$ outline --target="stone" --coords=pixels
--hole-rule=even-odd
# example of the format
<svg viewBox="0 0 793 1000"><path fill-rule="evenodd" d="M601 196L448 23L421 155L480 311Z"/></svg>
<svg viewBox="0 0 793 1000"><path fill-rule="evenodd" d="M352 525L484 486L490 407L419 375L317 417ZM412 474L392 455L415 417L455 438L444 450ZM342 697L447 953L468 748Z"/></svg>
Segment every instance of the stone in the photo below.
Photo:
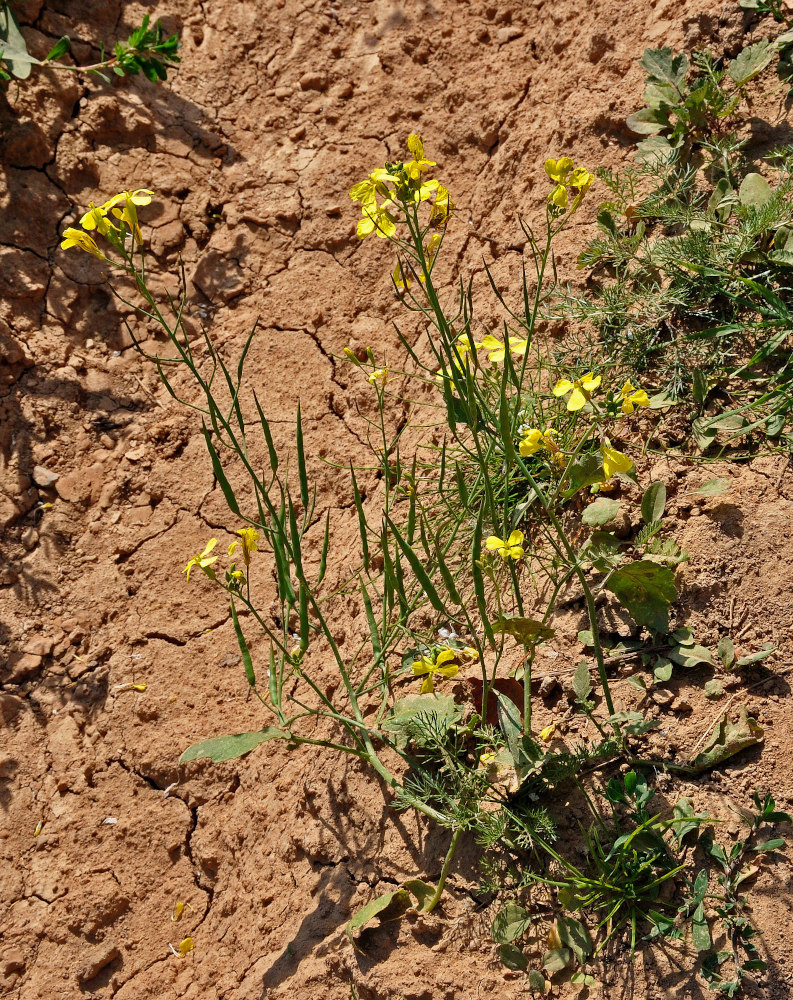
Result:
<svg viewBox="0 0 793 1000"><path fill-rule="evenodd" d="M4 951L0 960L0 965L3 975L7 975L24 970L26 963L24 952L19 947L14 948L10 948Z"/></svg>
<svg viewBox="0 0 793 1000"><path fill-rule="evenodd" d="M50 470L43 466L36 465L33 470L33 480L36 485L44 489L48 489L53 487L60 477L59 473Z"/></svg>
<svg viewBox="0 0 793 1000"><path fill-rule="evenodd" d="M116 945L102 944L92 949L87 955L83 964L76 975L79 982L86 983L94 979L97 975L120 955L119 949Z"/></svg>
<svg viewBox="0 0 793 1000"><path fill-rule="evenodd" d="M24 706L24 701L15 695L8 693L0 693L0 719L4 724L8 725Z"/></svg>
<svg viewBox="0 0 793 1000"><path fill-rule="evenodd" d="M22 532L21 541L24 548L28 551L30 551L35 548L39 541L39 532L34 527L29 526Z"/></svg>
<svg viewBox="0 0 793 1000"><path fill-rule="evenodd" d="M220 300L226 304L244 292L247 287L247 280L244 272L238 261L214 249L204 253L193 274L192 281L210 301Z"/></svg>
<svg viewBox="0 0 793 1000"><path fill-rule="evenodd" d="M42 657L34 654L18 652L13 652L7 659L0 675L8 683L18 684L32 676L39 670L42 662Z"/></svg>
<svg viewBox="0 0 793 1000"><path fill-rule="evenodd" d="M559 685L558 677L553 676L546 676L539 685L539 693L541 698L546 699L550 697Z"/></svg>

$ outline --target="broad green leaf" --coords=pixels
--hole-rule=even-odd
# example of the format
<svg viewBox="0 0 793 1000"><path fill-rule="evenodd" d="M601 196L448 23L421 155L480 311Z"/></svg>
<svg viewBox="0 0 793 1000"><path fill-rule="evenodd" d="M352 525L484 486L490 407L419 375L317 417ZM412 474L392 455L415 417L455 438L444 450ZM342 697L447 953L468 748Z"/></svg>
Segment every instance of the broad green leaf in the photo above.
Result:
<svg viewBox="0 0 793 1000"><path fill-rule="evenodd" d="M556 630L546 627L543 623L530 618L520 617L500 618L493 624L493 631L510 635L528 647L533 647L552 638Z"/></svg>
<svg viewBox="0 0 793 1000"><path fill-rule="evenodd" d="M636 161L646 166L662 166L671 162L675 154L676 146L663 136L655 135L647 138L638 143L636 153Z"/></svg>
<svg viewBox="0 0 793 1000"><path fill-rule="evenodd" d="M592 647L594 644L594 638L591 630L583 630L578 633L578 639L581 644L586 647Z"/></svg>
<svg viewBox="0 0 793 1000"><path fill-rule="evenodd" d="M669 125L668 116L664 111L647 107L640 110L626 119L626 123L633 132L644 135L656 135Z"/></svg>
<svg viewBox="0 0 793 1000"><path fill-rule="evenodd" d="M787 266L793 266L793 251L785 249L781 250L775 249L769 253L769 259L775 263Z"/></svg>
<svg viewBox="0 0 793 1000"><path fill-rule="evenodd" d="M494 941L499 944L511 943L524 934L529 928L534 917L522 907L514 902L507 902L497 915L491 927L491 933Z"/></svg>
<svg viewBox="0 0 793 1000"><path fill-rule="evenodd" d="M762 742L764 738L763 730L749 714L745 706L741 705L738 709L738 718L735 722L729 721L726 715L721 718L714 728L708 741L699 754L690 762L693 769L697 772L705 771L715 766L746 748Z"/></svg>
<svg viewBox="0 0 793 1000"><path fill-rule="evenodd" d="M567 948L562 948L550 949L543 955L542 966L551 973L563 971L572 959L571 951Z"/></svg>
<svg viewBox="0 0 793 1000"><path fill-rule="evenodd" d="M768 182L760 173L748 173L740 185L738 196L740 203L743 207L758 209L765 205L772 198L772 191Z"/></svg>
<svg viewBox="0 0 793 1000"><path fill-rule="evenodd" d="M610 716L607 721L617 725L625 734L638 736L657 728L661 725L658 720L645 718L641 713L633 711L622 711Z"/></svg>
<svg viewBox="0 0 793 1000"><path fill-rule="evenodd" d="M573 688L577 698L582 703L586 701L593 688L589 671L586 661L582 660L578 665L573 676Z"/></svg>
<svg viewBox="0 0 793 1000"><path fill-rule="evenodd" d="M723 696L724 692L723 684L718 679L714 678L707 681L704 686L704 694L707 699L712 700L717 700Z"/></svg>
<svg viewBox="0 0 793 1000"><path fill-rule="evenodd" d="M434 896L436 891L436 887L417 878L405 881L403 887L409 891L417 900L416 911L420 913L424 912L426 908Z"/></svg>
<svg viewBox="0 0 793 1000"><path fill-rule="evenodd" d="M494 690L497 706L497 714L499 725L506 739L508 747L516 768L520 765L522 758L520 750L520 742L522 734L522 726L520 712L513 700Z"/></svg>
<svg viewBox="0 0 793 1000"><path fill-rule="evenodd" d="M239 758L249 752L257 746L272 739L281 739L286 740L290 738L289 733L275 727L267 727L262 730L212 738L194 744L182 753L179 759L180 764L203 758L208 758L216 763Z"/></svg>
<svg viewBox="0 0 793 1000"><path fill-rule="evenodd" d="M570 982L577 985L582 985L586 987L591 987L596 981L595 977L591 974L579 971L572 974L570 978Z"/></svg>
<svg viewBox="0 0 793 1000"><path fill-rule="evenodd" d="M729 76L738 87L742 86L765 69L770 63L776 53L776 48L770 41L764 39L742 50L732 61L728 69Z"/></svg>
<svg viewBox="0 0 793 1000"><path fill-rule="evenodd" d="M40 61L28 53L27 46L16 19L8 4L2 4L0 8L0 62L4 63L12 75L18 79L26 79L30 74L32 64L40 65Z"/></svg>
<svg viewBox="0 0 793 1000"><path fill-rule="evenodd" d="M582 922L572 917L560 917L557 922L558 931L563 944L571 950L580 965L584 965L593 952L593 945L588 930Z"/></svg>
<svg viewBox="0 0 793 1000"><path fill-rule="evenodd" d="M618 514L622 506L619 501L603 497L599 497L585 508L580 519L589 526L601 526L613 520Z"/></svg>
<svg viewBox="0 0 793 1000"><path fill-rule="evenodd" d="M677 599L677 591L674 582L674 574L667 568L649 560L640 560L616 570L608 579L605 585L619 600L639 625L643 625L655 632L666 634L668 630L668 609L670 604Z"/></svg>
<svg viewBox="0 0 793 1000"><path fill-rule="evenodd" d="M785 838L775 838L758 844L750 849L756 853L761 853L773 851L780 849L785 845Z"/></svg>
<svg viewBox="0 0 793 1000"><path fill-rule="evenodd" d="M521 950L513 944L502 944L499 949L500 957L503 964L509 969L515 971L525 971L528 965L528 960Z"/></svg>
<svg viewBox="0 0 793 1000"><path fill-rule="evenodd" d="M49 62L50 61L57 60L70 50L71 46L71 39L67 36L62 36L49 52L46 57L45 61Z"/></svg>
<svg viewBox="0 0 793 1000"><path fill-rule="evenodd" d="M700 664L705 663L711 665L715 665L713 657L710 651L705 647L695 643L693 646L679 646L670 648L668 655L671 660L686 668L691 668Z"/></svg>
<svg viewBox="0 0 793 1000"><path fill-rule="evenodd" d="M669 83L649 82L645 88L643 97L645 102L650 109L657 109L677 106L680 102L680 95L676 87Z"/></svg>
<svg viewBox="0 0 793 1000"><path fill-rule="evenodd" d="M641 502L641 511L644 522L648 525L661 520L665 509L667 493L665 484L661 482L652 482L645 492Z"/></svg>
<svg viewBox="0 0 793 1000"><path fill-rule="evenodd" d="M688 58L683 54L675 55L673 50L667 46L659 49L646 49L640 60L641 65L654 82L667 83L678 91L685 80L688 69Z"/></svg>
<svg viewBox="0 0 793 1000"><path fill-rule="evenodd" d="M708 951L711 946L711 937L708 923L704 913L704 903L700 902L697 907L692 918L692 940L694 945L698 952Z"/></svg>
<svg viewBox="0 0 793 1000"><path fill-rule="evenodd" d="M528 971L528 981L529 989L534 992L545 993L548 987L548 985L542 973L535 969L533 969Z"/></svg>
<svg viewBox="0 0 793 1000"><path fill-rule="evenodd" d="M362 930L373 918L378 917L381 923L399 918L404 915L411 906L410 895L406 889L399 889L375 898L358 911L348 923L346 927L347 936L352 944L356 946L355 932Z"/></svg>
<svg viewBox="0 0 793 1000"><path fill-rule="evenodd" d="M720 496L728 492L731 486L731 480L724 478L715 478L706 481L691 493L705 497L715 497Z"/></svg>
<svg viewBox="0 0 793 1000"><path fill-rule="evenodd" d="M602 461L593 454L583 456L574 462L569 471L569 484L564 493L564 497L569 497L583 488L603 481L603 472Z"/></svg>
<svg viewBox="0 0 793 1000"><path fill-rule="evenodd" d="M653 671L654 678L657 683L662 684L667 682L671 679L673 671L673 665L669 660L663 657L659 657L655 664Z"/></svg>

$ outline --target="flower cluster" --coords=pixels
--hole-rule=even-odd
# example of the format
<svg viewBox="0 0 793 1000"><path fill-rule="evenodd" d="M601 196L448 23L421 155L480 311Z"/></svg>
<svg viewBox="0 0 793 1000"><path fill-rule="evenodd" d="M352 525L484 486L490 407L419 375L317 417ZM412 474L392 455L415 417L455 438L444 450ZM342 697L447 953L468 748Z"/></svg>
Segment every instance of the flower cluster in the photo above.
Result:
<svg viewBox="0 0 793 1000"><path fill-rule="evenodd" d="M555 186L547 198L550 206L562 212L569 209L570 214L576 210L594 181L594 175L584 168L575 168L572 158L564 156L557 160L550 158L545 161L545 167L546 173ZM574 193L571 201L570 196L571 189Z"/></svg>
<svg viewBox="0 0 793 1000"><path fill-rule="evenodd" d="M352 200L360 203L362 212L357 228L359 238L364 239L373 233L382 238L395 239L397 218L395 213L404 212L434 197L429 220L430 227L437 228L445 224L455 207L446 188L436 179L427 179L424 175L436 163L425 158L421 135L413 132L408 139L408 150L412 159L388 164L381 168L374 169L367 178L353 185L349 193ZM425 253L431 263L441 240L432 237L425 248ZM395 273L395 283L398 289L404 289L406 283L403 273Z"/></svg>
<svg viewBox="0 0 793 1000"><path fill-rule="evenodd" d="M122 191L98 206L91 202L88 209L80 220L81 229L69 226L62 235L61 249L67 249L76 246L102 260L109 260L89 233L95 232L117 245L127 232L131 234L134 242L138 244L142 243L142 234L138 224L137 207L150 204L154 192L147 189L139 189L132 191ZM117 220L122 225L118 225L113 220Z"/></svg>
<svg viewBox="0 0 793 1000"><path fill-rule="evenodd" d="M505 562L509 559L518 560L524 556L525 552L523 547L524 533L519 530L513 530L506 540L494 535L489 536L486 540L486 548L491 551L497 551L501 557Z"/></svg>

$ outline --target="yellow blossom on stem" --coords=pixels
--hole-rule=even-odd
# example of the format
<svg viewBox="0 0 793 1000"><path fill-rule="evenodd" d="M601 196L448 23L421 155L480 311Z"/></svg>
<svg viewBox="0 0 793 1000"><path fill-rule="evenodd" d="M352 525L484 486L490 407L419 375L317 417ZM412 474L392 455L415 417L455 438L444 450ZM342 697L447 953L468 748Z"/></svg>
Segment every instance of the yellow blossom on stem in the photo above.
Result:
<svg viewBox="0 0 793 1000"><path fill-rule="evenodd" d="M545 742L548 742L552 737L556 728L556 723L554 722L540 731L538 734L539 738Z"/></svg>
<svg viewBox="0 0 793 1000"><path fill-rule="evenodd" d="M521 456L528 457L541 450L546 449L553 452L558 451L558 447L551 436L556 433L552 428L547 428L544 432L536 428L531 428L523 432L523 437L519 444L519 449Z"/></svg>
<svg viewBox="0 0 793 1000"><path fill-rule="evenodd" d="M115 207L112 208L112 214L126 225L130 231L135 241L140 244L143 240L141 231L139 227L135 202L130 192L124 192L123 208Z"/></svg>
<svg viewBox="0 0 793 1000"><path fill-rule="evenodd" d="M217 544L217 538L211 538L202 552L191 559L183 571L186 575L186 578L189 583L190 573L193 567L197 567L203 571L210 579L215 580L215 575L214 571L211 567L218 557L209 555Z"/></svg>
<svg viewBox="0 0 793 1000"><path fill-rule="evenodd" d="M421 135L417 133L411 133L408 138L408 149L414 159L404 165L409 178L414 183L420 181L422 173L430 167L436 165L435 161L431 161L424 159L424 152L423 141Z"/></svg>
<svg viewBox="0 0 793 1000"><path fill-rule="evenodd" d="M242 546L242 553L244 562L247 567L250 563L251 552L258 551L257 543L261 535L252 526L240 529L236 529L236 533L241 536L241 541L235 541L230 544L228 548L228 556L232 556L237 546Z"/></svg>
<svg viewBox="0 0 793 1000"><path fill-rule="evenodd" d="M588 402L592 393L600 386L601 376L595 377L591 371L578 379L571 381L567 379L559 379L553 389L553 396L560 397L570 392L570 397L567 402L567 411L578 411Z"/></svg>
<svg viewBox="0 0 793 1000"><path fill-rule="evenodd" d="M647 394L644 390L634 387L630 381L626 381L620 392L622 413L631 414L636 407L645 407L649 406L650 401Z"/></svg>
<svg viewBox="0 0 793 1000"><path fill-rule="evenodd" d="M434 692L434 675L438 674L449 678L457 676L459 669L458 665L454 663L455 651L448 649L440 652L436 656L432 654L422 656L420 660L414 661L412 667L413 675L425 677L420 690L422 694Z"/></svg>
<svg viewBox="0 0 793 1000"><path fill-rule="evenodd" d="M442 239L441 234L436 232L432 234L432 235L427 243L424 247L424 252L427 264L431 265L436 255Z"/></svg>
<svg viewBox="0 0 793 1000"><path fill-rule="evenodd" d="M496 363L504 360L506 352L506 348L504 344L492 335L486 334L482 341L474 345L479 349L484 349L488 351L488 357L490 361ZM529 340L508 337L509 349L511 353L519 356L523 356L528 348Z"/></svg>
<svg viewBox="0 0 793 1000"><path fill-rule="evenodd" d="M608 438L604 438L600 446L604 476L604 481L609 480L615 473L626 473L632 468L634 463L630 457L612 447Z"/></svg>
<svg viewBox="0 0 793 1000"><path fill-rule="evenodd" d="M393 192L386 186L386 182L397 182L398 178L383 168L376 168L366 179L355 184L350 190L349 195L352 200L360 202L364 205L375 206L377 194L388 200L392 200Z"/></svg>
<svg viewBox="0 0 793 1000"><path fill-rule="evenodd" d="M522 545L525 536L522 531L516 530L511 532L508 539L504 540L494 535L488 537L485 544L487 549L493 551L497 551L503 560L511 559L518 560L522 558L525 553Z"/></svg>
<svg viewBox="0 0 793 1000"><path fill-rule="evenodd" d="M576 191L570 208L571 212L575 211L594 180L594 176L584 168L574 168L573 160L566 156L556 160L550 158L545 160L545 169L549 178L555 185L548 197L549 203L561 209L566 209L568 205L568 192L571 187Z"/></svg>
<svg viewBox="0 0 793 1000"><path fill-rule="evenodd" d="M375 232L381 238L388 238L393 236L396 230L395 220L385 206L368 205L364 204L363 209L364 217L358 222L357 231L359 238L363 239Z"/></svg>
<svg viewBox="0 0 793 1000"><path fill-rule="evenodd" d="M107 260L106 256L99 248L93 238L83 231L70 227L65 230L62 235L62 241L60 245L61 249L67 249L73 246L77 246L101 260Z"/></svg>
<svg viewBox="0 0 793 1000"><path fill-rule="evenodd" d="M435 199L431 210L429 222L430 226L437 227L443 225L447 222L449 216L456 207L450 198L448 189L444 185L439 185Z"/></svg>
<svg viewBox="0 0 793 1000"><path fill-rule="evenodd" d="M378 384L385 385L388 380L388 368L385 367L380 369L376 369L369 374L368 381L373 385Z"/></svg>

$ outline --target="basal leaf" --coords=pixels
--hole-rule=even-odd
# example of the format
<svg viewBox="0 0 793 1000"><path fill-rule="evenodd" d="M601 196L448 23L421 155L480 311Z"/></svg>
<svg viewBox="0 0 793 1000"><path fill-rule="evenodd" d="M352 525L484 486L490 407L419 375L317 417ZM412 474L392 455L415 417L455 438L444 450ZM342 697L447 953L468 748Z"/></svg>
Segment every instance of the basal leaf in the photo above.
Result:
<svg viewBox="0 0 793 1000"><path fill-rule="evenodd" d="M586 661L582 660L578 665L573 676L573 688L577 698L581 703L586 701L593 688L589 671Z"/></svg>
<svg viewBox="0 0 793 1000"><path fill-rule="evenodd" d="M543 955L542 964L543 968L552 973L563 971L572 959L572 954L569 948L563 947L549 950Z"/></svg>
<svg viewBox="0 0 793 1000"><path fill-rule="evenodd" d="M666 83L678 90L685 80L688 68L688 58L683 54L675 55L673 50L667 46L659 49L646 49L639 62L653 82Z"/></svg>
<svg viewBox="0 0 793 1000"><path fill-rule="evenodd" d="M506 902L491 925L491 933L494 941L499 944L505 944L513 942L527 931L534 917L522 907L514 902Z"/></svg>
<svg viewBox="0 0 793 1000"><path fill-rule="evenodd" d="M619 600L639 625L643 625L655 632L666 634L668 630L668 609L670 604L677 599L677 591L674 582L674 574L667 568L649 560L640 560L616 570L608 579L605 585Z"/></svg>
<svg viewBox="0 0 793 1000"><path fill-rule="evenodd" d="M528 981L529 989L534 992L544 993L548 987L548 984L542 974L539 970L533 969L528 971Z"/></svg>
<svg viewBox="0 0 793 1000"><path fill-rule="evenodd" d="M402 888L375 898L358 911L348 923L346 927L347 936L352 944L356 946L355 932L362 930L373 918L378 917L381 923L400 918L412 906L410 895L406 889Z"/></svg>
<svg viewBox="0 0 793 1000"><path fill-rule="evenodd" d="M725 714L715 726L708 741L702 750L691 762L691 767L697 772L705 771L728 759L746 748L762 742L764 738L763 730L749 714L747 708L741 704L738 709L738 717L736 721L730 721Z"/></svg>
<svg viewBox="0 0 793 1000"><path fill-rule="evenodd" d="M27 46L16 19L9 5L4 3L0 7L0 62L4 63L12 75L19 79L26 79L30 74L32 64L40 65L40 61L28 53Z"/></svg>
<svg viewBox="0 0 793 1000"><path fill-rule="evenodd" d="M644 522L648 525L661 520L664 513L667 493L665 484L661 482L652 482L645 492L641 504L641 511Z"/></svg>
<svg viewBox="0 0 793 1000"><path fill-rule="evenodd" d="M273 739L282 739L286 740L290 738L288 733L275 727L268 727L262 730L212 738L194 744L182 753L179 759L180 764L199 759L208 758L216 763L238 758L246 754L260 744Z"/></svg>
<svg viewBox="0 0 793 1000"><path fill-rule="evenodd" d="M713 657L710 651L705 647L695 643L693 646L675 646L671 647L668 653L669 658L680 665L686 668L691 668L700 664L705 663L711 665L715 665Z"/></svg>
<svg viewBox="0 0 793 1000"><path fill-rule="evenodd" d="M758 209L764 206L772 197L772 190L767 180L760 173L748 173L740 185L738 197L740 204L744 207L749 207Z"/></svg>
<svg viewBox="0 0 793 1000"><path fill-rule="evenodd" d="M613 520L618 514L622 506L619 501L604 497L599 497L585 508L582 514L581 518L584 523L590 526L601 526Z"/></svg>
<svg viewBox="0 0 793 1000"><path fill-rule="evenodd" d="M692 940L694 945L698 952L708 951L711 946L711 937L708 923L704 913L704 903L700 902L697 907L692 918Z"/></svg>
<svg viewBox="0 0 793 1000"><path fill-rule="evenodd" d="M562 941L573 953L578 963L583 966L593 952L593 945L588 930L582 922L572 917L560 917L557 922L558 931Z"/></svg>
<svg viewBox="0 0 793 1000"><path fill-rule="evenodd" d="M464 708L456 703L451 695L444 696L433 694L414 694L398 700L395 704L390 715L382 722L382 729L395 735L396 744L404 747L410 738L412 725L419 714L432 715L436 725L450 729L463 718Z"/></svg>
<svg viewBox="0 0 793 1000"><path fill-rule="evenodd" d="M508 969L515 971L525 971L528 965L528 960L521 950L513 944L502 944L499 950L501 961Z"/></svg>
<svg viewBox="0 0 793 1000"><path fill-rule="evenodd" d="M550 639L554 636L556 630L546 627L543 623L530 618L520 617L500 618L493 624L493 631L510 635L528 647L532 647Z"/></svg>
<svg viewBox="0 0 793 1000"><path fill-rule="evenodd" d="M729 76L738 87L742 86L765 69L770 63L776 53L776 49L769 40L765 39L742 50L730 64L728 71Z"/></svg>
<svg viewBox="0 0 793 1000"><path fill-rule="evenodd" d="M417 878L404 881L404 887L417 899L416 912L423 913L434 896L436 891L436 887Z"/></svg>
<svg viewBox="0 0 793 1000"><path fill-rule="evenodd" d="M644 135L656 135L668 126L668 117L666 113L658 109L655 109L647 107L640 110L626 119L626 123L633 132Z"/></svg>

